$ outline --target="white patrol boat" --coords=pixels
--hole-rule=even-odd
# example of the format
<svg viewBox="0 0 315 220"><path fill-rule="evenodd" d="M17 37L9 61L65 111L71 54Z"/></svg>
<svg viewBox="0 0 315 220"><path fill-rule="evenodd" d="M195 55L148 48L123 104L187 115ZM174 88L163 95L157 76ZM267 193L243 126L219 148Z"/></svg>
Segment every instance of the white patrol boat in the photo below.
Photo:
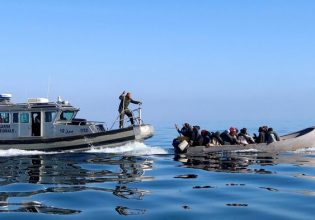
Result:
<svg viewBox="0 0 315 220"><path fill-rule="evenodd" d="M153 136L154 132L154 126L143 124L141 116L141 107L133 111L138 114L135 119L136 125L120 129L106 129L103 122L94 122L75 118L80 109L74 107L68 102L58 98L57 102L50 102L45 98L29 98L26 103L16 104L11 102L12 94L2 94L0 97L0 150L13 149L29 150L52 151L62 151L85 150L94 147L99 148L120 146L129 142L136 141L142 141Z"/></svg>

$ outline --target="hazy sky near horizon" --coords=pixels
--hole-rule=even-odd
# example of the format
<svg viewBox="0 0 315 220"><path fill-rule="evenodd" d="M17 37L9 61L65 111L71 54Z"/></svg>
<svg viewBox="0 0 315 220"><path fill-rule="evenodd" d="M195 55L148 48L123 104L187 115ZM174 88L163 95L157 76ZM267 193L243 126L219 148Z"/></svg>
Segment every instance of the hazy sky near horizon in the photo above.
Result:
<svg viewBox="0 0 315 220"><path fill-rule="evenodd" d="M81 115L90 119L112 121L117 115L118 97L123 90L132 91L134 98L143 101L145 121L154 123L210 120L258 120L263 121L280 120L305 120L314 121L315 96L315 0L256 0L222 0L218 1L206 0L84 0L56 0L52 1L30 0L0 1L0 59L1 93L13 92L15 102L23 102L28 97L48 97L54 100L59 95L81 108Z"/></svg>

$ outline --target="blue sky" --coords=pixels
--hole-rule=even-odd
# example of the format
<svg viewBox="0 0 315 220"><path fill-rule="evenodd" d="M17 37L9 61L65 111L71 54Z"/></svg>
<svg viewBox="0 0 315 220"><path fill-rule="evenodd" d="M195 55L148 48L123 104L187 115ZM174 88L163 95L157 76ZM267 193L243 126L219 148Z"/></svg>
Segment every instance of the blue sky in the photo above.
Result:
<svg viewBox="0 0 315 220"><path fill-rule="evenodd" d="M1 92L10 92L14 94L14 101L23 102L28 97L47 97L48 83L50 87L49 98L54 99L60 95L82 109L81 116L96 120L113 121L117 113L118 97L123 90L133 91L134 98L144 102L144 116L147 122L158 123L168 123L188 121L241 121L252 120L267 121L284 120L314 124L315 92L315 2L310 0L295 1L291 0L229 0L153 0L149 1L139 0L85 0L56 0L52 1L30 0L0 1L0 62Z"/></svg>

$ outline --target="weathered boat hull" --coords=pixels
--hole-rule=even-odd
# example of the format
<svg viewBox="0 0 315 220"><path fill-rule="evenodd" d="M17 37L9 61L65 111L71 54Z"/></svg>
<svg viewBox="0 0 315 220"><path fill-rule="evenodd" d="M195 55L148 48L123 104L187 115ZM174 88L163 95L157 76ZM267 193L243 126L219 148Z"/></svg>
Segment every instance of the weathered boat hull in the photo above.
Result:
<svg viewBox="0 0 315 220"><path fill-rule="evenodd" d="M127 128L108 131L89 134L83 135L79 135L67 137L49 138L41 138L43 137L34 138L34 137L15 140L0 140L0 150L14 149L27 150L52 151L73 151L86 150L92 147L101 148L105 148L119 146L134 141L142 141L153 136L154 134L154 130L153 126L149 125L138 125L140 126L129 127Z"/></svg>
<svg viewBox="0 0 315 220"><path fill-rule="evenodd" d="M186 154L194 155L211 153L213 152L236 151L252 150L255 151L255 150L263 152L272 152L293 151L305 148L311 148L315 147L315 127L311 127L306 129L290 134L282 136L280 141L269 144L264 143L262 144L238 145L228 145L208 147L203 146L189 147L187 150Z"/></svg>

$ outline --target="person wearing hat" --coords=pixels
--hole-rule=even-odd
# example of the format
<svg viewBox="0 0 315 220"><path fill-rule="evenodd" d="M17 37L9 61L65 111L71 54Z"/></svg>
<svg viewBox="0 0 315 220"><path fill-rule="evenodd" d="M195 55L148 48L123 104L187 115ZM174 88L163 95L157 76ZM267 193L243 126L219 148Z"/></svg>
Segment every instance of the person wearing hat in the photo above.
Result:
<svg viewBox="0 0 315 220"><path fill-rule="evenodd" d="M129 117L131 124L134 125L134 121L132 112L128 109L128 107L130 103L134 104L138 104L141 105L142 103L143 102L133 100L132 98L132 94L129 92L126 94L125 90L120 96L119 99L121 100L120 103L119 108L118 110L120 115L120 119L119 128L123 128L124 126L124 118L125 114Z"/></svg>

